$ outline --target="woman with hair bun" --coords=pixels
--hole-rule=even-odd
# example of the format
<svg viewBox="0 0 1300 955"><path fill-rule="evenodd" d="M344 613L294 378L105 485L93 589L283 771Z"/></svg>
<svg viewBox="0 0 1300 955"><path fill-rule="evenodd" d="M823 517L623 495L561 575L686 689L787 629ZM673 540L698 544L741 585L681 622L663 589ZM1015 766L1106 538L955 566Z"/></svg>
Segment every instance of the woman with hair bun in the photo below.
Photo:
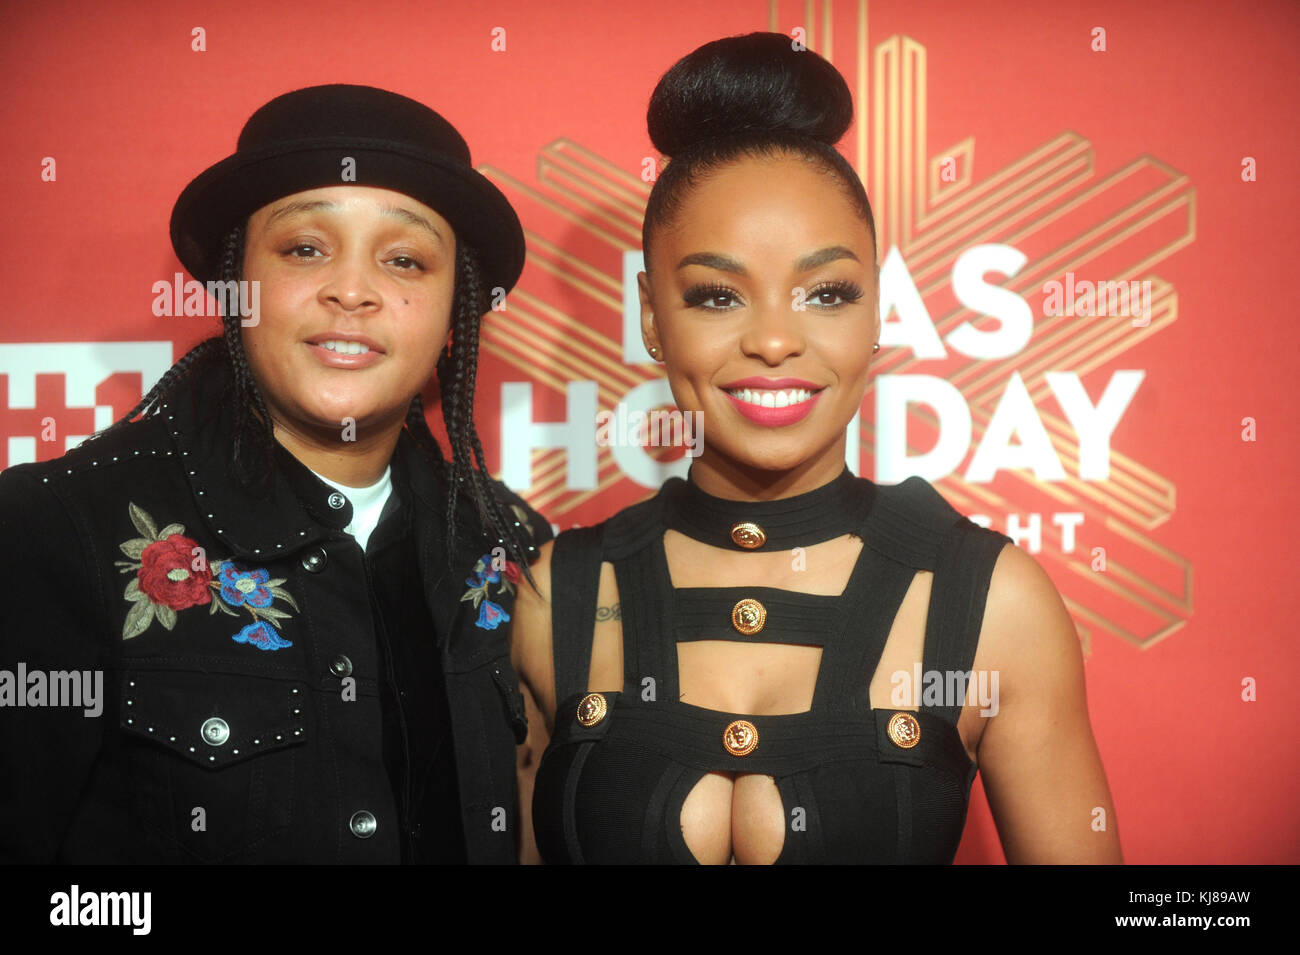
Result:
<svg viewBox="0 0 1300 955"><path fill-rule="evenodd" d="M535 569L540 593L520 593L511 656L546 718L552 736L536 770L532 820L541 857L551 863L951 863L962 836L972 781L979 770L1010 862L1120 862L1113 807L1086 711L1081 654L1068 612L1043 569L1005 537L962 518L923 478L880 487L845 467L846 429L862 403L880 331L876 235L870 204L858 176L834 147L853 119L851 93L832 65L777 33L712 41L666 72L649 102L648 126L653 142L670 159L651 191L642 235L647 270L639 276L643 337L650 355L663 363L678 408L704 416L706 440L686 479L670 478L655 496L594 527L570 530L543 546Z"/></svg>

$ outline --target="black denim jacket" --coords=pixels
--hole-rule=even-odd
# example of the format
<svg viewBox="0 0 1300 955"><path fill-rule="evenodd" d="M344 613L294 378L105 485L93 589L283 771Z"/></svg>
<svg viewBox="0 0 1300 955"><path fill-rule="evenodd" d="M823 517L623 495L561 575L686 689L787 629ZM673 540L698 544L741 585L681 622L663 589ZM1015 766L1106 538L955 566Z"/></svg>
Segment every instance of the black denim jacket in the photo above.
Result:
<svg viewBox="0 0 1300 955"><path fill-rule="evenodd" d="M404 857L398 803L384 762L382 652L369 563L346 527L352 505L278 445L273 489L259 496L225 477L233 430L224 367L217 366L147 419L90 441L55 461L14 466L0 477L0 861L128 862L398 862ZM428 611L436 637L454 748L460 818L441 822L461 828L469 862L516 861L516 747L527 727L507 640L517 566L492 562L493 550L466 496L454 570L448 569L445 528L449 467L433 466L404 431L392 460L394 487L410 498L416 558ZM552 536L548 522L498 482L497 491L534 546ZM101 713L89 716L76 698L71 673L102 674Z"/></svg>

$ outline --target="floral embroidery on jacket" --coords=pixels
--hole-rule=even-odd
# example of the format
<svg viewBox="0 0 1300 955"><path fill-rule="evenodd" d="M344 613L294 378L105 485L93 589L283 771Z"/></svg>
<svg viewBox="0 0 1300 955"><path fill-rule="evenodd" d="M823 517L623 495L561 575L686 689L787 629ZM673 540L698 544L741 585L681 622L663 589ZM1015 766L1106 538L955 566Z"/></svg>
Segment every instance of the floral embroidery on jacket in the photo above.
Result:
<svg viewBox="0 0 1300 955"><path fill-rule="evenodd" d="M178 611L206 605L212 615L219 611L238 618L241 606L254 620L231 638L236 642L256 646L263 650L276 650L294 645L277 633L281 620L293 615L272 605L278 597L295 611L301 610L290 594L282 588L285 578L271 578L266 569L241 570L230 560L206 561L198 544L184 534L184 525L173 523L159 529L147 511L132 502L128 506L131 521L141 536L123 542L119 547L130 560L114 562L122 573L135 573L123 595L132 604L123 627L123 640L144 634L156 618L166 631L174 629Z"/></svg>
<svg viewBox="0 0 1300 955"><path fill-rule="evenodd" d="M276 650L286 647L292 646L292 642L284 640L264 621L259 621L243 628L233 639L237 642L253 645L264 651Z"/></svg>
<svg viewBox="0 0 1300 955"><path fill-rule="evenodd" d="M516 563L495 557L490 553L482 556L474 565L473 575L465 580L469 589L461 596L462 601L472 600L480 612L474 626L487 630L495 630L502 623L511 620L510 615L499 604L487 599L492 585L496 585L498 596L511 594L520 577L520 569Z"/></svg>

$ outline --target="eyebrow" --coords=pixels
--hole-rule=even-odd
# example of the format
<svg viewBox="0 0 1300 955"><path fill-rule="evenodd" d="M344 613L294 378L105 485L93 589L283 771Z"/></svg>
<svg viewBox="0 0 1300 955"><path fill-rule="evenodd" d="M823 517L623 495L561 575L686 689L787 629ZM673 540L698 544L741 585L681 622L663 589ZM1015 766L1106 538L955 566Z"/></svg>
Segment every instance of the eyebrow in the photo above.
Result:
<svg viewBox="0 0 1300 955"><path fill-rule="evenodd" d="M821 266L840 259L847 258L856 261L860 261L854 252L843 246L831 246L806 255L797 261L796 266L797 271L810 271Z"/></svg>
<svg viewBox="0 0 1300 955"><path fill-rule="evenodd" d="M677 265L678 270L691 265L699 265L710 268L742 275L746 274L746 270L740 263L733 259L716 253L701 252L687 255Z"/></svg>
<svg viewBox="0 0 1300 955"><path fill-rule="evenodd" d="M294 200L272 212L267 221L266 227L270 228L277 220L293 215L310 213L319 211L330 212L338 211L340 207L334 202L323 200ZM434 224L425 218L401 207L384 205L381 209L382 214L388 217L395 218L413 226L426 230L439 240L445 242L443 235Z"/></svg>
<svg viewBox="0 0 1300 955"><path fill-rule="evenodd" d="M747 271L743 265L735 259L716 253L702 252L687 255L676 265L679 270L691 265L698 265L739 275L746 275ZM845 258L860 261L857 255L846 247L838 245L824 248L808 254L797 260L795 264L796 270L802 272L810 271L833 261Z"/></svg>

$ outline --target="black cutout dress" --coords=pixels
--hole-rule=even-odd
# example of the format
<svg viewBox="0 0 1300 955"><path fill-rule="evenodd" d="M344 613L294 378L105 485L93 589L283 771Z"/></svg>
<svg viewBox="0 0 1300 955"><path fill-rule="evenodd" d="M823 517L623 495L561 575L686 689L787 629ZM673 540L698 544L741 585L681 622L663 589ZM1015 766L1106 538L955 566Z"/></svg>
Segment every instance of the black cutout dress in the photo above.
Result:
<svg viewBox="0 0 1300 955"><path fill-rule="evenodd" d="M845 469L838 478L812 491L777 501L741 502L712 497L687 480L672 478L651 498L594 527L570 530L557 537L552 556L553 637L557 708L554 732L537 770L532 818L540 852L547 863L695 863L681 833L680 812L691 789L708 771L772 775L784 806L786 832L780 863L952 863L964 826L975 771L956 728L962 705L921 705L917 711L871 709L867 692L898 610L917 570L933 571L922 664L924 670L971 672L993 566L1008 538L962 518L925 480L914 476L896 486L877 485ZM800 714L759 716L706 709L680 701L676 643L717 638L823 647L811 708ZM864 541L848 583L841 595L817 595L763 586L673 588L663 541L669 528L706 543L735 550L790 550L853 533ZM624 668L622 692L591 694L587 688L601 561L613 563L621 605Z"/></svg>

